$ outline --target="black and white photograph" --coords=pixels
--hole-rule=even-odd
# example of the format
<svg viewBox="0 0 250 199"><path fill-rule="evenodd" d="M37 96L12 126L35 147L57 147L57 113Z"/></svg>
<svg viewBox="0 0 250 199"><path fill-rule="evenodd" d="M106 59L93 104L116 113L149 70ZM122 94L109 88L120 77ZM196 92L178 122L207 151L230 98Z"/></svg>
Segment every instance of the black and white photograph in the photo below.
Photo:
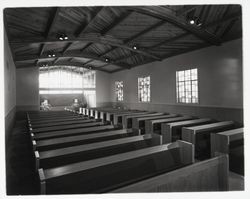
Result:
<svg viewBox="0 0 250 199"><path fill-rule="evenodd" d="M249 143L247 105L249 99L247 93L248 64L247 25L250 21L245 15L250 8L245 1L146 1L126 2L98 1L94 2L74 1L8 1L1 4L2 69L1 96L2 132L1 145L2 167L1 194L5 197L11 196L56 197L104 197L108 196L117 197L150 198L154 197L169 198L210 198L214 197L243 198L249 193L247 177L248 147Z"/></svg>

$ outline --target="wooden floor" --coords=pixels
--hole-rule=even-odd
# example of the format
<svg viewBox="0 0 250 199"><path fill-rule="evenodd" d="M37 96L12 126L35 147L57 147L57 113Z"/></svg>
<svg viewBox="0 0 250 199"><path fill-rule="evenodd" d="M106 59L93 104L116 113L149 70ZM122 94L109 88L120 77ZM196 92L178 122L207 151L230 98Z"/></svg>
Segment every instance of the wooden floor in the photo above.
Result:
<svg viewBox="0 0 250 199"><path fill-rule="evenodd" d="M30 142L30 138L28 134L26 134L27 130L25 125L27 121L21 120L17 120L15 126L13 130L13 135L10 140L9 149L6 154L6 160L7 192L8 195L32 195L39 194L39 186L38 177L34 170L33 166ZM240 176L236 174L231 172L229 177L229 181L230 185L229 186L230 190L234 191L239 190L244 190L244 179Z"/></svg>

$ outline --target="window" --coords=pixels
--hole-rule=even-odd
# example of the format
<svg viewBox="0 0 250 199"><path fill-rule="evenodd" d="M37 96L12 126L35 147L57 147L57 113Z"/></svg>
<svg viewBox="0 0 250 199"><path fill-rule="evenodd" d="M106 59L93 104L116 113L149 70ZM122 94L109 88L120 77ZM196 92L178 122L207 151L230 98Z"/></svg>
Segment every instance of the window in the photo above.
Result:
<svg viewBox="0 0 250 199"><path fill-rule="evenodd" d="M83 89L87 88L88 89L95 89L95 71L73 66L47 66L45 67L40 67L39 80L39 89L40 87L39 93L42 94L73 94L79 93L77 94L83 93Z"/></svg>
<svg viewBox="0 0 250 199"><path fill-rule="evenodd" d="M123 101L123 81L116 81L115 84L116 99L118 101Z"/></svg>
<svg viewBox="0 0 250 199"><path fill-rule="evenodd" d="M138 78L138 96L139 102L150 102L150 76L146 77L144 77Z"/></svg>
<svg viewBox="0 0 250 199"><path fill-rule="evenodd" d="M176 74L176 82L177 98L177 102L180 103L198 103L198 73L197 69L189 69L191 70L177 71Z"/></svg>

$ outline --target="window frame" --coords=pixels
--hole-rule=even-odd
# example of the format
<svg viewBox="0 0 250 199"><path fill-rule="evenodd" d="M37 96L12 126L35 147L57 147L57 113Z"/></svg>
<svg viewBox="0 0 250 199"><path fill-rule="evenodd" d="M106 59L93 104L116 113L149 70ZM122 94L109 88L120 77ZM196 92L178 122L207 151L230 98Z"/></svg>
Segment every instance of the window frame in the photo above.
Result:
<svg viewBox="0 0 250 199"><path fill-rule="evenodd" d="M137 92L138 102L141 103L150 103L152 99L151 96L151 76L149 75L145 76L139 77L137 79ZM149 98L149 101L140 101L140 97L139 86L139 79L143 79L144 83L146 78L149 78L149 96L146 97Z"/></svg>
<svg viewBox="0 0 250 199"><path fill-rule="evenodd" d="M175 103L179 105L190 105L192 106L199 105L200 101L200 97L199 80L199 72L198 68L192 68L188 69L180 70L176 71L175 88L176 96L175 94L176 99ZM179 84L179 78L177 74L179 72L184 72L184 80L181 82L184 82L184 96L186 101L187 96L186 91L187 93L186 89L185 84L186 86L186 81L190 81L190 86L191 90L188 92L191 92L191 102L182 102L180 101ZM195 81L197 82L197 102L193 102L192 93L192 82ZM196 79L192 79L192 75L191 71L194 69L198 70L197 71L196 75L197 73ZM185 71L190 71L190 80L185 80Z"/></svg>
<svg viewBox="0 0 250 199"><path fill-rule="evenodd" d="M122 81L115 81L115 92L116 102L123 102L124 100L124 82ZM119 96L119 90L117 86L118 85L121 84L122 86L121 93L122 91L122 98L120 101L118 94Z"/></svg>

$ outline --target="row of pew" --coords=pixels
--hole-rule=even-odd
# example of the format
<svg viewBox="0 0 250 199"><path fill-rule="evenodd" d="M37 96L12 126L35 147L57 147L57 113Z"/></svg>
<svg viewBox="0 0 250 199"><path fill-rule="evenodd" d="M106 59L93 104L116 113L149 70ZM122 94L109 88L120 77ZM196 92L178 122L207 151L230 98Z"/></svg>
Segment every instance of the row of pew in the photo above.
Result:
<svg viewBox="0 0 250 199"><path fill-rule="evenodd" d="M119 110L111 108L81 108L78 113L91 117L103 119L103 121L108 121L112 123L121 125L125 128L131 128L138 129L141 134L159 134L161 137L161 144L170 143L179 140L183 140L194 144L195 148L195 159L202 160L214 156L216 151L219 151L223 153L230 154L230 169L235 172L241 175L244 175L244 146L243 129L242 125L231 121L218 121L208 118L199 118L191 116L177 114L173 114L152 112L133 110L130 113L129 110Z"/></svg>
<svg viewBox="0 0 250 199"><path fill-rule="evenodd" d="M38 175L41 194L67 194L100 193L112 192L116 193L137 192L162 192L185 191L215 191L228 190L228 156L230 165L240 167L232 161L235 157L231 146L238 149L243 143L238 141L243 139L243 128L238 128L233 121L219 122L207 118L203 119L175 114L171 114L134 110L121 110L123 109L107 108L81 108L77 111L66 108L65 111L27 112L27 123L29 130L34 157L34 168ZM204 132L202 137L198 136L199 132Z"/></svg>

